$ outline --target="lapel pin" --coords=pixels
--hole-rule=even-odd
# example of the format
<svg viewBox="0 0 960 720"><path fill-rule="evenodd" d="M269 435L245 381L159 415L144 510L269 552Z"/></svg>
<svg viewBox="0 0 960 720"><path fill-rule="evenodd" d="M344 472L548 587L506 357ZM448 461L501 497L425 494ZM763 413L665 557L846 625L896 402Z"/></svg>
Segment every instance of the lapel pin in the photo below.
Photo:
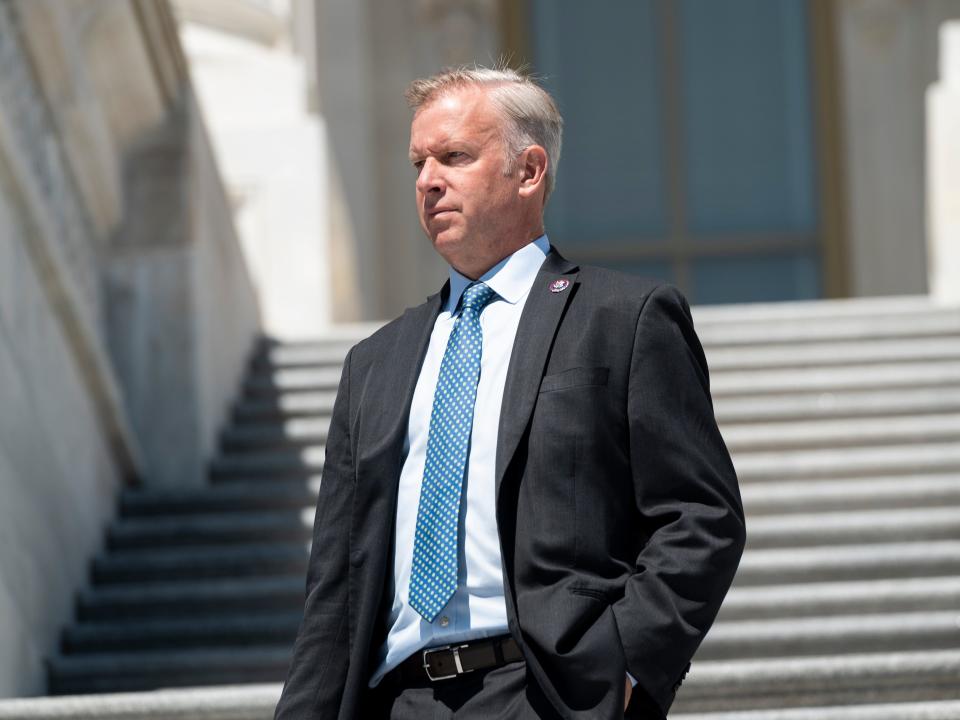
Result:
<svg viewBox="0 0 960 720"><path fill-rule="evenodd" d="M569 280L565 279L559 279L552 282L549 287L550 291L554 293L558 293L564 291L570 284Z"/></svg>

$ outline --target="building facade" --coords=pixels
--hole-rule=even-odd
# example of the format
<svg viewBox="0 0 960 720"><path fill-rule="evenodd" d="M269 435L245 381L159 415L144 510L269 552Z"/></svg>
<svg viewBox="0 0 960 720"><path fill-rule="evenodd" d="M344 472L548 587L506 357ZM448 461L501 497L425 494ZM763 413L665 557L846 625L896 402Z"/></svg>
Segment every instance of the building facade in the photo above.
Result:
<svg viewBox="0 0 960 720"><path fill-rule="evenodd" d="M418 228L411 197L413 180L405 154L409 117L401 99L406 82L445 65L474 62L489 64L500 58L532 69L555 94L567 122L557 188L547 213L547 233L573 259L661 277L679 285L695 303L806 299L924 293L928 291L928 159L942 154L928 143L926 93L940 81L941 25L960 14L957 0L737 0L720 4L702 0L579 3L568 1L427 0L399 4L321 0L316 5L315 53L320 102L330 137L331 259L342 291L333 302L334 317L357 319L391 318L443 282L443 267Z"/></svg>
<svg viewBox="0 0 960 720"><path fill-rule="evenodd" d="M443 285L447 268L418 227L407 151L410 115L402 95L409 81L448 65L508 61L542 76L567 118L564 150L546 224L551 240L571 259L656 276L677 284L695 304L923 294L960 298L960 0L606 0L587 4L564 0L177 0L0 0L0 535L0 697L44 693L43 659L54 649L124 486L201 487L252 346L262 334L291 338L337 334L334 323L391 319Z"/></svg>

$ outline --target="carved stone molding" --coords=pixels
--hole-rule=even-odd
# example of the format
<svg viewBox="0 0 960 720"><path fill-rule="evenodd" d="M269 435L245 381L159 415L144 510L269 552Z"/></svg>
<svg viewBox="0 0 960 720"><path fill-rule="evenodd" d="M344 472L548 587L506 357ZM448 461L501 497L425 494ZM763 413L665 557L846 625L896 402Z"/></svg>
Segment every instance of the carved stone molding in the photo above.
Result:
<svg viewBox="0 0 960 720"><path fill-rule="evenodd" d="M483 62L490 64L495 58L485 58L490 39L498 30L498 12L497 3L493 0L418 0L417 11L418 18L423 22L432 37L436 38L440 61L446 65L458 65L471 63L481 58Z"/></svg>
<svg viewBox="0 0 960 720"><path fill-rule="evenodd" d="M268 46L273 46L283 41L287 33L288 16L283 10L283 4L261 0L171 0L177 17L182 22L195 24L211 28Z"/></svg>
<svg viewBox="0 0 960 720"><path fill-rule="evenodd" d="M143 475L140 451L132 432L105 348L105 335L101 320L98 247L42 92L38 86L22 41L22 33L15 3L0 2L0 152L7 158L21 196L31 234L23 239L37 267L37 271L98 412L104 431L123 475L132 480Z"/></svg>

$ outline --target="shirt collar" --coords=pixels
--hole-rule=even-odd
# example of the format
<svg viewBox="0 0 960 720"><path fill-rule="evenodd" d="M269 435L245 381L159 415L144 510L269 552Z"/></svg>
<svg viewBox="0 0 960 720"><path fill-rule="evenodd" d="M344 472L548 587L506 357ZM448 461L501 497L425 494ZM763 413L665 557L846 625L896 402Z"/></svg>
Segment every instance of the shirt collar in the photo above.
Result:
<svg viewBox="0 0 960 720"><path fill-rule="evenodd" d="M545 233L500 261L479 278L502 298L511 304L518 302L529 290L550 248L550 243ZM468 285L474 282L450 266L449 270L450 286L450 295L446 310L452 314L457 307L461 296Z"/></svg>

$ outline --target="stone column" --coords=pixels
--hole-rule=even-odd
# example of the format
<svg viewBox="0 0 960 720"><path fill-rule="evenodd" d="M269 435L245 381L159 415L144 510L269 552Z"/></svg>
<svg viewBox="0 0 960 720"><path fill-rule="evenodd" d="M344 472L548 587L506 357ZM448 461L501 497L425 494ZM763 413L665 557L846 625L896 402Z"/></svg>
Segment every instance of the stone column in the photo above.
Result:
<svg viewBox="0 0 960 720"><path fill-rule="evenodd" d="M960 303L960 21L947 21L940 26L939 40L940 56L940 80L928 88L927 99L928 273L931 296L938 301L946 303Z"/></svg>
<svg viewBox="0 0 960 720"><path fill-rule="evenodd" d="M318 0L316 7L319 108L326 122L329 164L330 212L329 235L334 290L333 315L337 321L364 321L390 319L399 315L405 307L422 303L426 296L440 289L447 275L446 266L419 227L414 200L414 175L407 156L411 115L403 97L404 88L416 77L432 74L447 65L475 62L489 66L499 52L498 5L492 0L422 0L384 4L375 0Z"/></svg>
<svg viewBox="0 0 960 720"><path fill-rule="evenodd" d="M922 3L901 2L897 0L844 0L834 5L836 14L844 143L845 187L851 295L868 296L923 293L927 292L924 251L924 132L923 103L925 83L924 71L925 21L929 9Z"/></svg>

